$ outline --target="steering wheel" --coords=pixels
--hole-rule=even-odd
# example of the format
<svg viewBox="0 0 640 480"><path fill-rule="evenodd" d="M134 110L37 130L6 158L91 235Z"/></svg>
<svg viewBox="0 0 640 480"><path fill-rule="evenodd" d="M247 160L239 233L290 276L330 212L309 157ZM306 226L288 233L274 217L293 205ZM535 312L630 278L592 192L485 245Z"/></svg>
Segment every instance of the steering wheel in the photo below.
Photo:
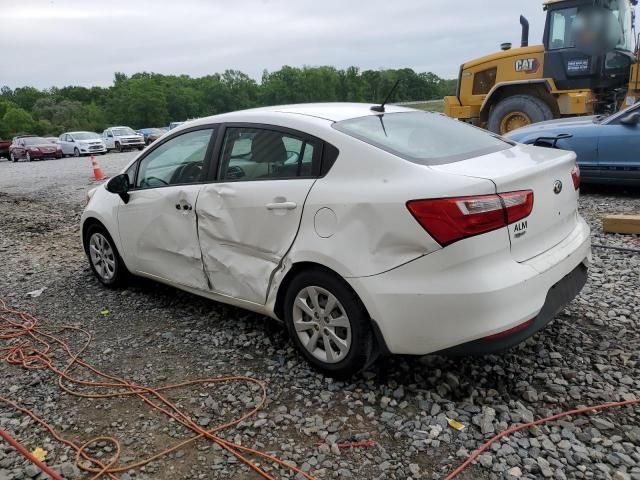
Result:
<svg viewBox="0 0 640 480"><path fill-rule="evenodd" d="M152 180L157 181L163 184L164 185L168 186L169 184L168 182L160 178L152 176L148 177L147 176L144 180L145 185L151 186L150 185L149 181Z"/></svg>

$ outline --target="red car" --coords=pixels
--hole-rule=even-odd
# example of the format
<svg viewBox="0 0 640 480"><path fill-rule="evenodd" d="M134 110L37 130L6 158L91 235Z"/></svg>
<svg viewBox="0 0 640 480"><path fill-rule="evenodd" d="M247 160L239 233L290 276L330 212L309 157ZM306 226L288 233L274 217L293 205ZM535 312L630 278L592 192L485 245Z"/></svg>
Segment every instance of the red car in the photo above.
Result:
<svg viewBox="0 0 640 480"><path fill-rule="evenodd" d="M28 136L16 139L10 147L10 157L11 161L16 162L21 159L26 159L27 161L57 158L62 158L63 156L60 146L44 138Z"/></svg>
<svg viewBox="0 0 640 480"><path fill-rule="evenodd" d="M0 139L0 158L3 157L9 158L9 153L12 142L8 140L4 140Z"/></svg>

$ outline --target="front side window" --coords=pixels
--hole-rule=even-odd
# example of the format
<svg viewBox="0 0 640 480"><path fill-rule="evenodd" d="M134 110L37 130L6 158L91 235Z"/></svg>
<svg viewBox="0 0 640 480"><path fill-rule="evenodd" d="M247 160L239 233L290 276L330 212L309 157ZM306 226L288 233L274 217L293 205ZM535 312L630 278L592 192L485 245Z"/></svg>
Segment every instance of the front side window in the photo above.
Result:
<svg viewBox="0 0 640 480"><path fill-rule="evenodd" d="M574 32L575 34L575 23L578 12L578 8L569 8L552 12L551 20L549 49L555 50L575 47Z"/></svg>
<svg viewBox="0 0 640 480"><path fill-rule="evenodd" d="M227 128L223 144L218 178L223 181L311 177L314 173L314 162L316 147L314 142L290 134L272 130L249 128Z"/></svg>
<svg viewBox="0 0 640 480"><path fill-rule="evenodd" d="M424 165L436 165L450 163L511 148L511 144L490 133L480 129L435 113L417 112L392 113L381 115L373 115L341 121L332 125L335 129L409 161Z"/></svg>
<svg viewBox="0 0 640 480"><path fill-rule="evenodd" d="M204 129L185 133L173 138L156 148L140 161L137 178L136 187L142 189L176 185L197 183L203 181L203 172L207 149L214 129Z"/></svg>

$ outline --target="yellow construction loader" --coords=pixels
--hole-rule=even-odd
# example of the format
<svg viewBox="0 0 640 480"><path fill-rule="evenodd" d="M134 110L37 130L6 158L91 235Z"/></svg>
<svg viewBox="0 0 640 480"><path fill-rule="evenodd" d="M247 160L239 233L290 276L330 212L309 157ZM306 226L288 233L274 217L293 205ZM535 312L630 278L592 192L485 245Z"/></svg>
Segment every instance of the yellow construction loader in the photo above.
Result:
<svg viewBox="0 0 640 480"><path fill-rule="evenodd" d="M544 0L544 7L547 13L543 45L529 46L529 22L521 15L522 37L520 48L512 48L510 43L502 44L501 51L466 63L461 66L456 94L445 98L445 112L448 116L486 128L496 133L503 134L532 123L568 116L608 114L628 107L640 100L640 66L638 62L638 52L634 47L635 6L639 0Z"/></svg>

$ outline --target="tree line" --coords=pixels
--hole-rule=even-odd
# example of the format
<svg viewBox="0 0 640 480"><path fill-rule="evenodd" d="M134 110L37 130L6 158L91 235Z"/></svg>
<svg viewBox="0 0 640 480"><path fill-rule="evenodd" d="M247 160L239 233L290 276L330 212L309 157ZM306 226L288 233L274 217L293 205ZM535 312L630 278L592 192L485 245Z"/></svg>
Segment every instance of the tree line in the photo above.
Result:
<svg viewBox="0 0 640 480"><path fill-rule="evenodd" d="M170 121L179 121L254 107L292 103L345 101L374 103L382 101L397 80L401 80L391 101L398 102L437 99L454 92L456 80L445 80L432 73L419 73L410 69L361 71L357 68L337 69L329 66L300 68L285 66L274 72L264 71L260 83L240 71L233 70L197 78L143 72L129 76L116 72L112 86L106 88L74 86L41 90L29 86L12 89L7 86L0 88L0 139L23 133L56 136L65 131L86 130L99 132L113 125L128 125L135 128L167 126Z"/></svg>

